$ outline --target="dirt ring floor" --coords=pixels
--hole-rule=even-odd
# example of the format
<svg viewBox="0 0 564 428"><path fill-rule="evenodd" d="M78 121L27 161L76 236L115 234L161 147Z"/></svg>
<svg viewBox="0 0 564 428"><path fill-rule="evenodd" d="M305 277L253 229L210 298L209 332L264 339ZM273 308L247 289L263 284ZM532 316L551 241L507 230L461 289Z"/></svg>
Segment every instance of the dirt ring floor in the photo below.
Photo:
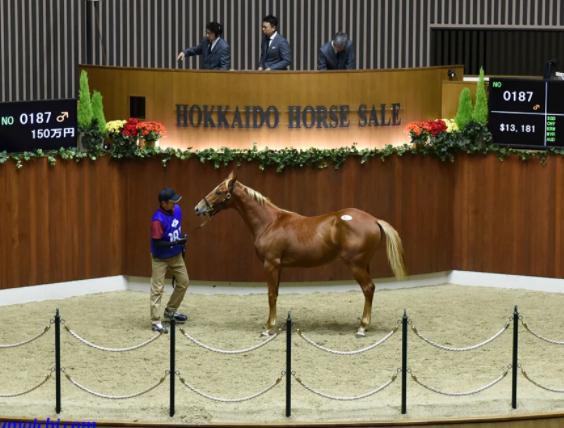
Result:
<svg viewBox="0 0 564 428"><path fill-rule="evenodd" d="M539 389L519 375L518 410L511 409L511 379L510 374L497 385L479 394L465 397L448 397L428 391L408 379L408 413L401 416L399 379L380 393L364 399L350 402L329 400L313 394L293 382L292 418L285 418L285 388L283 382L261 397L241 403L219 403L199 396L177 382L176 417L168 417L169 392L168 382L143 396L126 400L105 400L85 393L62 378L63 413L55 414L55 381L51 380L38 390L17 398L0 398L0 415L87 421L108 420L177 422L181 423L252 422L256 423L412 419L538 413L564 410L563 395ZM326 347L338 350L356 350L373 344L393 329L405 309L420 333L441 344L456 347L472 346L491 337L503 327L517 305L532 329L548 338L564 341L564 293L556 293L449 285L379 291L375 294L372 325L363 340L354 338L363 304L361 291L303 294L280 294L278 304L278 324L283 325L290 309L296 324L309 338ZM33 336L47 326L57 307L70 327L89 341L107 347L135 346L151 337L148 293L123 291L49 301L0 307L0 344L15 343ZM273 382L285 367L285 336L257 350L243 355L223 355L207 351L189 341L179 333L177 337L177 368L193 386L213 396L228 398L238 398L254 394ZM92 390L110 395L125 395L140 391L157 381L169 367L169 335L139 350L123 353L107 353L87 347L62 330L62 365L76 380ZM314 348L295 334L293 341L293 368L303 381L326 394L341 396L361 395L386 382L401 364L401 337L399 332L380 347L355 356L335 356ZM409 333L409 366L420 380L441 390L459 392L481 387L496 378L511 361L513 331L509 329L494 342L472 352L446 352L431 346ZM260 343L259 334L267 316L267 295L206 295L188 294L180 310L188 315L187 332L209 346L229 350L246 348ZM0 349L0 394L24 390L40 381L54 364L54 336L52 328L45 336L30 344L18 348ZM564 388L564 347L542 342L521 328L520 361L535 380L552 388Z"/></svg>

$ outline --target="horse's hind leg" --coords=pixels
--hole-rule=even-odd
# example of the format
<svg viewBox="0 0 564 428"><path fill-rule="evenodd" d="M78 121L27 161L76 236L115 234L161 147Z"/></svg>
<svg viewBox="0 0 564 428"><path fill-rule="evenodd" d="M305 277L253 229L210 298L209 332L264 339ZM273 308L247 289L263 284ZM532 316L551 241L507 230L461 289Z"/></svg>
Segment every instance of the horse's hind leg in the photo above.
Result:
<svg viewBox="0 0 564 428"><path fill-rule="evenodd" d="M265 261L264 268L267 278L268 289L269 309L269 316L262 336L267 336L270 334L270 330L274 328L276 324L276 307L278 294L280 274L280 265L279 261Z"/></svg>
<svg viewBox="0 0 564 428"><path fill-rule="evenodd" d="M356 337L361 338L365 336L365 329L371 322L371 316L373 299L375 288L375 286L370 275L368 266L357 265L353 264L348 264L348 265L352 272L355 279L359 284L363 292L365 298L365 302L363 314L359 328L356 334Z"/></svg>

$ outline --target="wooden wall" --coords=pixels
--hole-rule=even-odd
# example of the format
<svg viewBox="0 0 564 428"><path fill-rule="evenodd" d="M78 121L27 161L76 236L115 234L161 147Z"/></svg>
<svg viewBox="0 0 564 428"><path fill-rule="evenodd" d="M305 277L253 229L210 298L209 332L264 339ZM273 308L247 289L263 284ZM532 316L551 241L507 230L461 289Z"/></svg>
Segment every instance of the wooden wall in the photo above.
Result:
<svg viewBox="0 0 564 428"><path fill-rule="evenodd" d="M360 421L340 423L329 422L322 426L340 426L386 428L412 428L416 427L435 428L564 428L564 415L561 411L542 414L535 414L531 413L502 416L485 416L466 418L413 419ZM120 428L124 427L139 428L161 428L164 424L156 422L103 421L102 421L95 424L100 428ZM0 421L12 422L16 420L22 424L35 422L29 418L9 418L0 416ZM180 428L192 427L194 424L185 424L179 423L175 424ZM225 423L216 423L215 425L222 428L234 425ZM37 424L47 421L35 419ZM65 419L61 419L61 424L65 424Z"/></svg>
<svg viewBox="0 0 564 428"><path fill-rule="evenodd" d="M454 231L455 269L460 270L558 278L564 278L564 214L562 204L564 200L564 159L560 157L550 158L545 166L536 161L523 162L515 157L501 162L494 156L482 157L466 156L455 162Z"/></svg>
<svg viewBox="0 0 564 428"><path fill-rule="evenodd" d="M564 416L560 411L542 414L519 414L504 416L485 416L469 418L462 418L412 419L359 421L338 423L330 422L320 426L339 426L385 428L412 428L416 427L435 428L564 428ZM104 421L95 423L98 428L120 428L124 427L139 428L161 428L164 424L155 422ZM22 424L35 422L29 418L12 418L0 417L0 421L12 422L16 420ZM194 424L187 424L177 423L178 428L192 427ZM215 425L222 428L234 425L225 423L216 423ZM47 421L34 419L38 424ZM61 423L65 423L65 419L61 419Z"/></svg>
<svg viewBox="0 0 564 428"><path fill-rule="evenodd" d="M18 170L12 161L0 166L0 234L2 241L0 245L0 289L118 275L122 273L123 235L123 210L124 194L120 179L120 166L104 158L94 162L84 161L78 164L73 161L58 161L56 166L50 167L45 160L32 161Z"/></svg>
<svg viewBox="0 0 564 428"><path fill-rule="evenodd" d="M447 67L389 70L372 70L312 72L284 71L269 72L199 71L106 67L82 65L80 69L88 72L90 90L99 90L103 96L105 116L107 120L127 120L130 116L129 97L145 97L146 109L145 119L161 122L165 127L169 136L161 141L161 147L204 149L212 147L251 148L257 142L259 149L292 147L301 148L318 147L323 148L349 146L356 142L361 147L383 147L388 144L396 145L410 143L403 130L410 121L435 119L441 117L442 83L447 78ZM257 129L205 128L203 120L200 127L177 127L177 105L198 106L221 106L224 110L228 105L227 121L232 124L236 107L240 108L244 120L245 106L276 107L280 113L278 126L270 130L266 125ZM324 106L328 109L332 106L348 105L350 109L348 116L350 127L325 128L289 129L289 106ZM380 104L386 104L385 120L390 126L359 126L358 108L363 104L368 107L368 118L373 105L378 109L377 116L381 124ZM400 126L392 126L392 103L401 104ZM463 66L451 66L459 80L463 75ZM217 112L211 115L217 124Z"/></svg>
<svg viewBox="0 0 564 428"><path fill-rule="evenodd" d="M412 274L432 273L454 269L472 271L563 278L564 226L564 158L550 158L544 167L536 161L523 162L518 159L506 159L503 163L493 156L460 156L453 164L422 156L409 155L384 161L373 159L363 165L350 159L339 171L330 167L324 170L290 168L279 174L272 167L262 172L255 163L235 169L240 181L269 197L280 207L306 215L313 215L349 207L357 207L389 222L398 230L404 242L408 271ZM183 230L189 234L202 220L193 214L194 205L231 172L231 167L214 168L195 159L173 162L165 169L157 160L116 162L103 158L94 162L84 161L79 164L62 161L52 168L43 160L27 163L18 171L12 162L0 166L0 236L4 237L0 250L0 289L116 275L150 276L149 223L157 204L157 192L164 186L171 186L182 196ZM202 229L189 236L187 263L191 278L201 280L234 281L263 281L262 268L254 252L251 236L236 211L228 210L221 213ZM351 276L341 262L325 267L310 269L285 269L281 281L351 280ZM382 245L371 266L373 277L391 277Z"/></svg>
<svg viewBox="0 0 564 428"><path fill-rule="evenodd" d="M450 165L428 158L409 156L383 162L376 158L363 165L356 161L347 162L340 170L329 168L323 170L291 168L281 174L272 169L261 171L256 164L237 168L238 180L268 197L279 207L306 215L315 215L348 207L356 207L388 221L397 229L404 241L409 271L413 274L448 270L452 264L452 226L453 170ZM124 248L124 275L150 276L148 237L150 218L158 206L157 195L161 188L168 185L183 197L180 205L183 210L183 232L190 233L203 219L195 216L193 209L199 201L228 176L230 168L214 169L213 165L204 165L196 161L188 162L177 161L165 169L157 162L129 162L125 168L128 191L126 206L126 242L133 243ZM235 210L228 210L218 215L204 227L189 237L186 260L192 278L224 281L263 281L264 277L261 265L255 254L252 238L244 223ZM327 267L311 269L284 269L281 281L316 281L352 278L344 264L338 262ZM392 275L382 245L370 268L374 277L388 277Z"/></svg>

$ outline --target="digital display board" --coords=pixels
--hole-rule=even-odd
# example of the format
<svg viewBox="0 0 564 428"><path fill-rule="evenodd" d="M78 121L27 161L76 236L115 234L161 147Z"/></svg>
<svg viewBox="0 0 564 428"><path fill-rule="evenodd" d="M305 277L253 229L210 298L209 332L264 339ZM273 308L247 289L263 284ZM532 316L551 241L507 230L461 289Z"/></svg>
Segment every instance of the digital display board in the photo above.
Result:
<svg viewBox="0 0 564 428"><path fill-rule="evenodd" d="M494 143L511 146L516 148L543 149L554 147L564 147L564 81L552 80L529 79L489 78L489 116L488 127L493 136Z"/></svg>
<svg viewBox="0 0 564 428"><path fill-rule="evenodd" d="M77 99L63 99L58 100L12 102L0 103L0 151L15 152L31 151L36 149L49 150L57 150L62 148L77 147Z"/></svg>

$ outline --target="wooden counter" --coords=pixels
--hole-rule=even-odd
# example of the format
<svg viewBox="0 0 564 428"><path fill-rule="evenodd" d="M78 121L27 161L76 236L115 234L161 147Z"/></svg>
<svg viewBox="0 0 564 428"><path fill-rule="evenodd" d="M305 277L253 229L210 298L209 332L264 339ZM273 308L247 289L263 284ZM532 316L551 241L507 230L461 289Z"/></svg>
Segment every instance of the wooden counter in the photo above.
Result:
<svg viewBox="0 0 564 428"><path fill-rule="evenodd" d="M129 101L131 96L146 98L145 119L163 123L169 136L160 143L161 147L169 147L202 149L212 147L251 148L255 141L259 148L310 147L328 148L348 146L355 142L361 147L382 147L388 144L396 145L410 142L403 129L409 122L442 118L442 82L447 79L447 69L455 70L458 79L462 79L463 67L448 66L412 69L333 71L285 71L267 72L209 71L123 68L83 65L79 68L88 72L90 89L102 92L106 120L128 119L130 115ZM266 121L260 128L261 116L259 108L265 111L271 106L271 111L264 119L269 118L272 129ZM215 127L205 121L205 108L214 111L209 115ZM218 105L224 115L225 120L219 120ZM275 118L274 107L278 112L278 124L274 127ZM359 113L359 108L364 105L366 118ZM237 107L240 111L241 123L235 117Z"/></svg>

